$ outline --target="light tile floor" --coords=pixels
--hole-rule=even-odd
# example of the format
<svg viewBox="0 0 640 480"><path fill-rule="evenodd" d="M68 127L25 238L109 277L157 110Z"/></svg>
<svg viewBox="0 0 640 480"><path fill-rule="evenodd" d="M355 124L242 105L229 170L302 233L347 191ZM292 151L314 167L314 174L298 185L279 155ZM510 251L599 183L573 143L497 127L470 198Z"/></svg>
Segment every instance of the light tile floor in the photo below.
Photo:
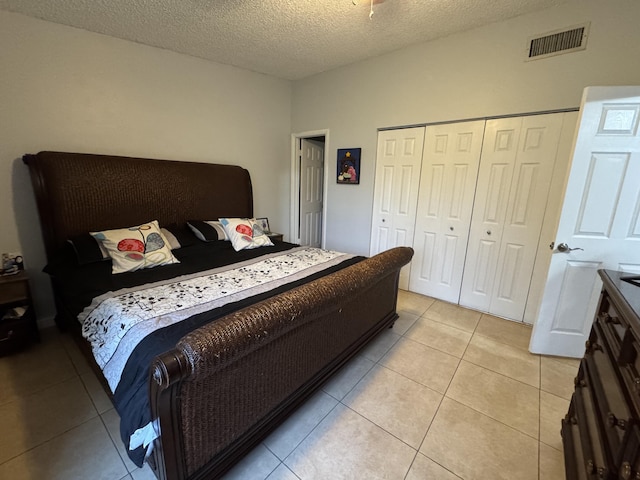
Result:
<svg viewBox="0 0 640 480"><path fill-rule="evenodd" d="M564 478L560 421L567 410L579 361L532 355L527 350L531 328L524 326L401 290L398 305L399 318L393 329L384 332L225 477L229 479L309 480L314 479L493 479L550 480ZM97 380L72 340L53 329L43 332L43 342L22 353L0 359L0 479L22 480L63 479L145 480L154 478L149 468L138 469L127 458L119 438L119 418Z"/></svg>

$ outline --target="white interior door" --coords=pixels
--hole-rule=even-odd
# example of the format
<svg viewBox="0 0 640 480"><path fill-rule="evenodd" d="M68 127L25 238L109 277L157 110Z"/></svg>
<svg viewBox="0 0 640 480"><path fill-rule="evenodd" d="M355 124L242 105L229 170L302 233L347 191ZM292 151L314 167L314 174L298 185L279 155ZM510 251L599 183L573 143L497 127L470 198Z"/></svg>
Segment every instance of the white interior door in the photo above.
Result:
<svg viewBox="0 0 640 480"><path fill-rule="evenodd" d="M300 236L300 244L320 248L322 241L323 184L324 146L321 142L308 139L301 139L300 189L300 205L299 214Z"/></svg>
<svg viewBox="0 0 640 480"><path fill-rule="evenodd" d="M372 255L397 246L412 246L416 216L416 212L425 129L424 127L382 131L378 133L378 139L370 253ZM410 264L401 269L400 280L400 288L408 289Z"/></svg>
<svg viewBox="0 0 640 480"><path fill-rule="evenodd" d="M556 249L553 254L538 317L535 323L529 349L535 353L580 357L584 354L584 344L591 327L602 283L596 271L602 268L640 273L640 135L638 128L640 113L640 87L589 87L584 91L571 166L555 242Z"/></svg>
<svg viewBox="0 0 640 480"><path fill-rule="evenodd" d="M485 120L428 126L426 132L415 231L413 244L415 252L410 275L409 290L458 304L461 285L481 152Z"/></svg>

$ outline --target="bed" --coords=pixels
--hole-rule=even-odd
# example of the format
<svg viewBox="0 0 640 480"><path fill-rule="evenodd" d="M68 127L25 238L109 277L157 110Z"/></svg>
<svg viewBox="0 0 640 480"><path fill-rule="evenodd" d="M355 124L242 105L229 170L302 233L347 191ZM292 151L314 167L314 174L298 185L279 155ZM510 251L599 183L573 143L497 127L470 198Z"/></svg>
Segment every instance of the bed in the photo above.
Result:
<svg viewBox="0 0 640 480"><path fill-rule="evenodd" d="M220 219L238 220L253 218L252 184L248 171L238 166L60 152L42 152L23 156L30 172L40 219L56 307L56 325L73 335L96 370L122 419L121 434L136 464L147 461L159 479L207 479L220 477L276 427L358 351L397 319L396 308L399 270L411 260L413 250L399 246L370 258L312 249L278 241L256 248L235 250L235 240L196 238L187 224ZM90 244L105 231L139 228L155 220L174 261L161 266L114 274L117 261L102 252L102 257L87 260L81 245ZM130 258L138 254L130 238L123 243ZM248 290L233 290L235 283L248 283ZM179 292L180 298L169 297L166 291ZM141 325L157 324L150 333ZM97 339L94 335L100 329L107 333ZM185 306L185 297L198 297ZM132 317L116 316L136 310Z"/></svg>

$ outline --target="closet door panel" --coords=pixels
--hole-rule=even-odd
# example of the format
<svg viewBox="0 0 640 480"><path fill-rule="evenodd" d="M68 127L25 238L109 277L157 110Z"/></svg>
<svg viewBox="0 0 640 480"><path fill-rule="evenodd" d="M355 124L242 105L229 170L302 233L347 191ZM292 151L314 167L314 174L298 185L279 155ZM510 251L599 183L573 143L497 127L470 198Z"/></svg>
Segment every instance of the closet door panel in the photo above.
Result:
<svg viewBox="0 0 640 480"><path fill-rule="evenodd" d="M469 242L459 303L464 306L484 311L489 311L494 282L496 275L500 245L508 204L510 190L518 148L522 123L522 117L486 121L485 133L469 238Z"/></svg>
<svg viewBox="0 0 640 480"><path fill-rule="evenodd" d="M389 241L390 237L390 233L388 228L384 227L378 226L375 230L372 236L372 240L379 252L380 251L384 251L389 249L392 242Z"/></svg>
<svg viewBox="0 0 640 480"><path fill-rule="evenodd" d="M412 246L414 235L415 221L424 139L425 127L380 131L378 137L374 200L370 254L373 255L396 246ZM410 265L403 267L400 277L400 288L408 289Z"/></svg>
<svg viewBox="0 0 640 480"><path fill-rule="evenodd" d="M424 279L428 281L431 280L430 276L433 269L433 264L435 256L436 236L433 232L423 232L421 237L416 236L414 243L414 251L421 253L420 258L415 261L414 272L416 271L420 272ZM414 291L412 283L409 288Z"/></svg>
<svg viewBox="0 0 640 480"><path fill-rule="evenodd" d="M410 290L454 303L458 302L472 210L485 121L476 121L432 126L427 126L414 239L415 257L410 279Z"/></svg>
<svg viewBox="0 0 640 480"><path fill-rule="evenodd" d="M498 285L490 309L490 313L500 314L492 310L497 299L508 302L516 303L520 293L519 289L522 283L519 279L521 278L520 273L524 273L522 270L522 263L524 254L525 246L520 244L506 243L503 247L499 258L499 262L497 280Z"/></svg>
<svg viewBox="0 0 640 480"><path fill-rule="evenodd" d="M458 257L457 253L459 250L458 245L460 240L458 236L450 235L444 235L444 242L442 260L442 267L440 273L440 280L443 285L451 286L458 280L456 276L456 268L457 264L456 262Z"/></svg>
<svg viewBox="0 0 640 480"><path fill-rule="evenodd" d="M474 257L469 259L466 266L468 270L472 265L475 273L473 276L471 290L478 295L489 296L491 292L491 288L493 281L493 275L491 266L496 257L498 247L495 241L480 239L474 251ZM463 304L463 298L461 298L460 303Z"/></svg>
<svg viewBox="0 0 640 480"><path fill-rule="evenodd" d="M391 203L392 199L394 178L394 174L395 168L391 165L385 165L381 168L382 178L380 184L381 189L380 193L381 201L379 213L388 215L392 213L392 207Z"/></svg>
<svg viewBox="0 0 640 480"><path fill-rule="evenodd" d="M394 175L394 169L392 165L383 165L377 169L376 180L376 203L373 217L377 220L373 223L372 230L372 239L371 250L378 252L389 249L390 242L390 231L392 211L392 199Z"/></svg>
<svg viewBox="0 0 640 480"><path fill-rule="evenodd" d="M496 287L489 309L490 313L512 319L522 320L534 266L548 195L564 117L560 114L530 116L524 118L506 216L497 268Z"/></svg>
<svg viewBox="0 0 640 480"><path fill-rule="evenodd" d="M444 186L445 166L443 162L437 164L423 165L423 177L430 180L427 189L423 184L419 198L418 211L424 211L424 220L416 229L414 238L415 264L410 281L410 290L429 295L425 291L417 289L414 278L417 277L427 282L431 281L434 270L434 263L437 256L437 245L439 238L437 233L438 221L441 210L441 204Z"/></svg>

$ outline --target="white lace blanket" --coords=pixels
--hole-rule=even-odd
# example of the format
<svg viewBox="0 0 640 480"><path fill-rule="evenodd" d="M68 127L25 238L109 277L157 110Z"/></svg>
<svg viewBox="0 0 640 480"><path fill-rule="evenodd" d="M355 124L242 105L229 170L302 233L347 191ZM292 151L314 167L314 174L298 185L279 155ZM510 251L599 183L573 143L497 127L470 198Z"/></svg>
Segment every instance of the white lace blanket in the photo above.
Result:
<svg viewBox="0 0 640 480"><path fill-rule="evenodd" d="M298 247L288 251L272 254L232 265L173 279L107 293L96 298L78 317L82 325L83 336L90 342L95 359L102 370L111 390L115 392L128 357L139 342L151 332L183 320L197 314L271 290L285 284L301 279L353 257L353 255L307 247Z"/></svg>

